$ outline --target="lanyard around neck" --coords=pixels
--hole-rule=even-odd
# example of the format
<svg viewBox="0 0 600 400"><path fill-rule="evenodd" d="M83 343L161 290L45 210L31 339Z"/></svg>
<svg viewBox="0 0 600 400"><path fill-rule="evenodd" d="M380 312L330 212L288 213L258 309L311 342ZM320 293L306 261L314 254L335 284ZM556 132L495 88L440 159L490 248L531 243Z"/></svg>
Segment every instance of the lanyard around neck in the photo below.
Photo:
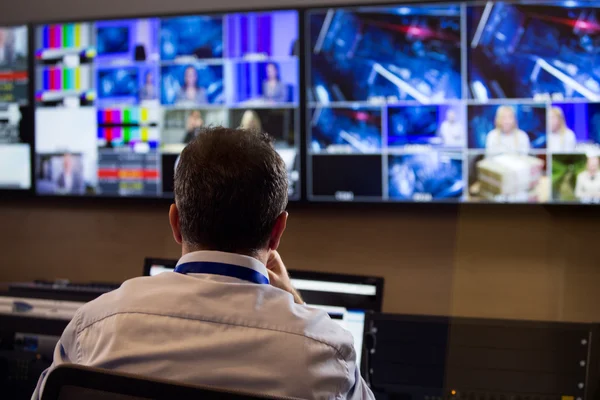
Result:
<svg viewBox="0 0 600 400"><path fill-rule="evenodd" d="M258 284L269 284L268 278L264 275L250 268L241 266L223 263L198 261L199 262L191 262L183 263L177 266L174 271L183 274L209 274L227 276L247 281Z"/></svg>

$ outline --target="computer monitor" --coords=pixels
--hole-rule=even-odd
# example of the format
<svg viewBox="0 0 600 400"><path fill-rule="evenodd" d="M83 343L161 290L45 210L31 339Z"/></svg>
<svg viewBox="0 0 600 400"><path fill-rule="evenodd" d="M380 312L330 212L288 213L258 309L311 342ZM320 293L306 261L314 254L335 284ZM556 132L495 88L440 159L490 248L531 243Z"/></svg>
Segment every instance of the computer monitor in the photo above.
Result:
<svg viewBox="0 0 600 400"><path fill-rule="evenodd" d="M289 198L294 201L300 197L299 83L299 56L293 50L299 34L299 11L282 10L115 20L81 21L35 26L35 105L36 172L37 194L46 195L173 198L173 178L180 152L204 127L215 126L254 128L265 131L274 137L276 149L285 161L290 185Z"/></svg>
<svg viewBox="0 0 600 400"><path fill-rule="evenodd" d="M307 194L310 201L371 202L435 202L582 203L600 203L600 76L595 70L600 8L587 1L561 1L543 2L525 0L479 2L471 1L422 4L370 5L308 9L306 14L306 76Z"/></svg>
<svg viewBox="0 0 600 400"><path fill-rule="evenodd" d="M380 312L382 307L384 278L375 277L290 270L289 274L293 285L300 293L307 304L325 310L333 320L352 333L357 357L357 364L360 365L362 352L365 317L365 313L371 311ZM163 272L173 271L178 261L171 259L146 258L143 272L144 276L154 276Z"/></svg>
<svg viewBox="0 0 600 400"><path fill-rule="evenodd" d="M12 190L23 191L31 188L31 122L32 118L28 102L29 94L29 84L28 61L29 56L28 37L28 27L24 26L0 27L0 191Z"/></svg>

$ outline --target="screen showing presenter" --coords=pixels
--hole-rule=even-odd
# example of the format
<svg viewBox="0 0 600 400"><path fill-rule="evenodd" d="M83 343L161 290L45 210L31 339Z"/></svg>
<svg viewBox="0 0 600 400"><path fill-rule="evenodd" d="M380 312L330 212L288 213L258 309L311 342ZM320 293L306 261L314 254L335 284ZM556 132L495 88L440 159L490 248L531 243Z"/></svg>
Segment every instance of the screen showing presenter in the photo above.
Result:
<svg viewBox="0 0 600 400"><path fill-rule="evenodd" d="M556 106L549 109L549 125L548 148L552 153L565 153L574 152L577 145L577 141L575 133L566 125L565 116L562 108Z"/></svg>
<svg viewBox="0 0 600 400"><path fill-rule="evenodd" d="M485 149L488 156L509 153L514 153L526 155L530 150L531 146L529 136L522 130L519 127L514 108L507 106L501 106L497 109L494 122L495 128L487 134Z"/></svg>

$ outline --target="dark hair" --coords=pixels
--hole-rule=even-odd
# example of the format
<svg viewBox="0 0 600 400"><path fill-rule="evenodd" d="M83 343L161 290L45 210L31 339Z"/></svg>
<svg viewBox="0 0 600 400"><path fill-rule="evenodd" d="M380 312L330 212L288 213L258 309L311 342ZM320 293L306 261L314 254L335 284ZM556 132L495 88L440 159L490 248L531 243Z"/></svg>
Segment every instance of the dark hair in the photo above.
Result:
<svg viewBox="0 0 600 400"><path fill-rule="evenodd" d="M281 81L280 70L280 68L278 64L273 62L268 62L265 68L268 68L269 65L271 65L275 68L276 72L276 75L277 81Z"/></svg>
<svg viewBox="0 0 600 400"><path fill-rule="evenodd" d="M186 146L181 155L175 173L175 199L179 212L181 232L184 242L190 246L203 249L254 255L257 251L266 247L277 218L286 209L288 198L288 188L286 167L283 161L273 147L271 138L267 134L255 131L218 127L202 128L195 139Z"/></svg>
<svg viewBox="0 0 600 400"><path fill-rule="evenodd" d="M183 71L183 88L187 88L187 83L185 79L185 75L187 71L188 70L193 69L196 74L196 82L194 87L197 88L199 88L200 87L198 77L199 79L198 72L195 66L190 64L191 65L187 65Z"/></svg>

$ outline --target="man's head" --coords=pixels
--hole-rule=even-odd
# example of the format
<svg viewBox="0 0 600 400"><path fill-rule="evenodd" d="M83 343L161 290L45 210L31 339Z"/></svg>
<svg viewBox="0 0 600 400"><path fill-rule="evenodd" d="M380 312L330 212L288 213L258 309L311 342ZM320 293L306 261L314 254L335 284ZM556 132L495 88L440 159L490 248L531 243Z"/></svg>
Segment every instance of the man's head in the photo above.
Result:
<svg viewBox="0 0 600 400"><path fill-rule="evenodd" d="M169 216L175 240L183 246L183 253L198 250L212 250L237 253L256 257L265 263L270 250L276 250L286 225L287 217L286 211L288 187L286 167L283 161L274 149L268 136L259 132L217 127L204 129L182 152L175 174L175 203L171 208Z"/></svg>

